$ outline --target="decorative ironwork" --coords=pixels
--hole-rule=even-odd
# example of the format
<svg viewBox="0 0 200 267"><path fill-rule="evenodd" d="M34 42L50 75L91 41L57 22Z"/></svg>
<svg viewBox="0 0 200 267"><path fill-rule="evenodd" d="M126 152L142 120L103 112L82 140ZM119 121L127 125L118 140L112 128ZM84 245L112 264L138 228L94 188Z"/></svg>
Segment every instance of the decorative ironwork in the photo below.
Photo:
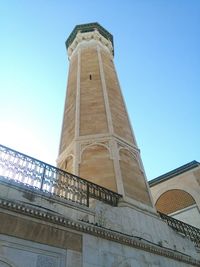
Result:
<svg viewBox="0 0 200 267"><path fill-rule="evenodd" d="M90 200L91 198L99 200L104 202L113 206L117 206L119 198L123 197L117 193L74 175L31 157L14 150L0 144L0 175L9 180L13 180L26 186L32 188L75 202L85 206L89 206Z"/></svg>
<svg viewBox="0 0 200 267"><path fill-rule="evenodd" d="M174 230L178 232L184 236L188 237L192 242L194 242L197 247L200 248L200 229L197 228L193 226L176 219L160 212L158 212L162 220L163 220Z"/></svg>

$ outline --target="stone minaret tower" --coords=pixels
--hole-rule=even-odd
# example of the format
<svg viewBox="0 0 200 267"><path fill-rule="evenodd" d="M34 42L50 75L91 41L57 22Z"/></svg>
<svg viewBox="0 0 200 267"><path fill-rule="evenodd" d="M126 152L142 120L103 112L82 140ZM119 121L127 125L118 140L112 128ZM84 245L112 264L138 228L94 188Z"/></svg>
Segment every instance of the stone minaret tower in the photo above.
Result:
<svg viewBox="0 0 200 267"><path fill-rule="evenodd" d="M91 23L76 26L66 41L66 45L70 62L67 90L63 121L60 144L59 154L57 162L59 167L65 170L123 195L124 201L141 208L153 210L152 202L139 151L130 123L124 101L122 95L113 60L114 51L113 44L113 36L105 29L97 23Z"/></svg>

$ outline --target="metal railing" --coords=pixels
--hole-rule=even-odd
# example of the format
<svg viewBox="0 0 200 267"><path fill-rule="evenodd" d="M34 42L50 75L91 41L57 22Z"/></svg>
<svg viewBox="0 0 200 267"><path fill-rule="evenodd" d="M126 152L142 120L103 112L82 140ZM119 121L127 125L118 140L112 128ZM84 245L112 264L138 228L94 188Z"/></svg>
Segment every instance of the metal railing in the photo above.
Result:
<svg viewBox="0 0 200 267"><path fill-rule="evenodd" d="M30 188L36 189L43 192L49 193L58 197L72 201L80 204L89 207L90 199L93 198L104 202L113 206L117 206L119 200L122 196L117 193L105 188L79 177L36 159L14 150L0 144L0 176L10 180L14 180L17 183L25 185Z"/></svg>
<svg viewBox="0 0 200 267"><path fill-rule="evenodd" d="M197 228L193 226L176 219L160 212L158 212L162 220L163 220L174 230L178 232L184 236L188 237L199 249L200 247L200 229Z"/></svg>

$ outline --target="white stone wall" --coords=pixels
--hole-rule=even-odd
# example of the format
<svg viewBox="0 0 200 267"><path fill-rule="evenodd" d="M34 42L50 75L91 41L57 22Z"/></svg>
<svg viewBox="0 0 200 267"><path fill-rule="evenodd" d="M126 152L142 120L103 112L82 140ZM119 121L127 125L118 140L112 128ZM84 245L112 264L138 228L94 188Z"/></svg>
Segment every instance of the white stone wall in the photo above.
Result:
<svg viewBox="0 0 200 267"><path fill-rule="evenodd" d="M91 208L82 208L75 205L70 205L61 201L49 200L46 196L38 195L29 200L25 198L24 191L12 186L7 189L5 184L0 187L0 194L2 198L14 200L22 203L28 205L32 203L32 207L39 206L43 211L47 211L55 209L56 216L70 217L74 220L73 229L67 227L67 231L78 231L82 236L82 253L74 251L41 244L16 238L10 236L0 235L0 267L98 267L144 267L149 266L160 267L185 267L190 265L180 261L181 255L186 255L200 261L200 255L196 250L192 242L174 231L156 215L138 209L133 206L127 207L120 203L120 207L112 207L101 202L95 200L91 203ZM143 247L127 245L119 240L111 241L108 236L99 234L96 238L97 233L93 229L90 233L87 228L97 227L96 224L100 226L98 231L105 231L118 234L127 235L137 241L158 248L158 250L167 249L164 251L172 251L179 256L179 260L168 258L165 253L162 257L158 252L151 253ZM82 224L82 230L76 229L75 225ZM54 227L58 227L53 220L50 223L54 223ZM5 213L5 208L0 211ZM88 221L85 224L82 220ZM19 214L20 217L25 215ZM8 209L8 213L12 211ZM1 221L0 223L0 231L1 229Z"/></svg>
<svg viewBox="0 0 200 267"><path fill-rule="evenodd" d="M0 267L60 267L82 267L82 257L81 253L74 251L70 250L66 250L58 248L37 243L3 235L0 235Z"/></svg>
<svg viewBox="0 0 200 267"><path fill-rule="evenodd" d="M168 258L162 257L158 255L154 255L147 252L143 251L133 248L109 241L85 234L83 240L83 263L82 267L185 267L190 265L181 262L175 261Z"/></svg>
<svg viewBox="0 0 200 267"><path fill-rule="evenodd" d="M173 230L163 221L159 217L154 215L147 212L145 213L142 211L133 207L111 207L102 203L98 202L96 205L96 214L95 221L103 226L107 228L127 234L141 239L146 240L155 244L160 244L164 247L184 253L191 255L197 256L193 243L187 238L180 235ZM197 257L200 258L200 255Z"/></svg>
<svg viewBox="0 0 200 267"><path fill-rule="evenodd" d="M83 234L83 253L53 247L19 239L17 238L0 235L0 267L187 267L191 265L154 254L149 253L143 250L141 250L104 239L86 234Z"/></svg>

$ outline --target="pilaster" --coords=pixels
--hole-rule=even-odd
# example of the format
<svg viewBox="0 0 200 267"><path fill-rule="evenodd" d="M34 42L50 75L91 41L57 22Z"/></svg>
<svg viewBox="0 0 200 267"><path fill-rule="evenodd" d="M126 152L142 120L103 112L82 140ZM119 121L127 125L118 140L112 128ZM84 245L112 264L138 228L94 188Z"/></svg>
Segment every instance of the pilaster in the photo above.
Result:
<svg viewBox="0 0 200 267"><path fill-rule="evenodd" d="M107 92L106 83L104 73L103 65L102 61L100 48L98 44L97 46L97 50L99 63L100 73L102 85L104 99L106 111L108 126L110 135L114 133L113 128L113 126L111 114L109 103Z"/></svg>

